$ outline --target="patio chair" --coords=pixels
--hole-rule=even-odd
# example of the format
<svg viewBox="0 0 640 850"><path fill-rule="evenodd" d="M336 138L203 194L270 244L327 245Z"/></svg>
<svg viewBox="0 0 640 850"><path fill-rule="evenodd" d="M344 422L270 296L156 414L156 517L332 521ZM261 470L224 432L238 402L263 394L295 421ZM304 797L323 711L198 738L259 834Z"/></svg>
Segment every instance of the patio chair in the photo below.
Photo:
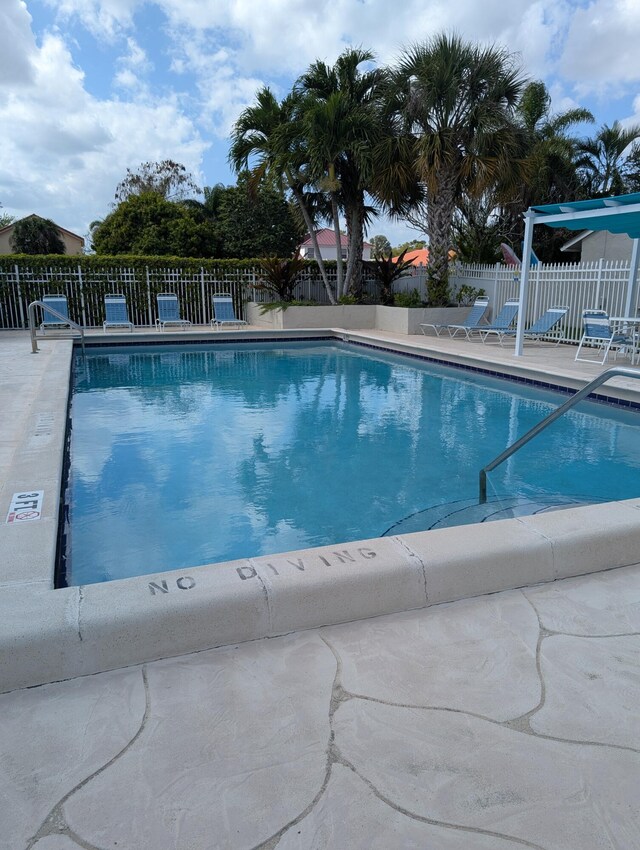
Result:
<svg viewBox="0 0 640 850"><path fill-rule="evenodd" d="M217 328L226 325L244 325L248 323L245 320L239 319L235 316L235 312L231 294L226 293L214 294L212 298L213 318L211 320L211 326Z"/></svg>
<svg viewBox="0 0 640 850"><path fill-rule="evenodd" d="M438 337L441 331L447 330L452 338L460 331L464 332L467 338L470 338L470 332L479 329L479 325L488 307L489 299L487 296L478 296L470 310L464 322L457 324L443 324L421 323L420 326L424 335L427 335L425 328L433 328Z"/></svg>
<svg viewBox="0 0 640 850"><path fill-rule="evenodd" d="M158 317L155 323L157 328L164 331L166 325L176 325L186 330L186 326L193 324L188 320L182 319L180 315L178 299L176 295L172 293L161 293L156 296L158 309Z"/></svg>
<svg viewBox="0 0 640 850"><path fill-rule="evenodd" d="M566 315L569 310L569 306L552 306L545 311L532 325L523 331L524 339L541 340L553 335L558 345L564 338L564 331L561 329L554 331L555 327ZM496 334L498 337L498 341L501 345L506 337L512 338L516 336L517 328L509 328L505 330L495 330L487 329L483 337L484 343L489 334Z"/></svg>
<svg viewBox="0 0 640 850"><path fill-rule="evenodd" d="M499 313L491 324L486 326L480 326L477 330L481 335L483 342L486 338L486 331L505 331L510 330L513 323L517 315L519 307L519 299L508 299L505 303Z"/></svg>
<svg viewBox="0 0 640 850"><path fill-rule="evenodd" d="M67 328L71 329L71 325L69 321L67 296L63 294L45 294L42 298L42 303L49 306L65 318L61 319L45 307L43 309L43 319L39 329L45 334L47 328L52 328L56 329Z"/></svg>
<svg viewBox="0 0 640 850"><path fill-rule="evenodd" d="M105 314L105 320L103 323L103 329L105 333L109 328L121 328L128 327L130 332L133 332L134 327L133 323L129 320L127 304L125 296L121 294L108 294L104 296Z"/></svg>
<svg viewBox="0 0 640 850"><path fill-rule="evenodd" d="M608 357L610 351L614 349L616 360L618 352L624 349L631 352L632 358L636 343L633 334L615 333L611 326L610 318L607 312L603 310L594 310L586 309L582 314L584 330L575 358L576 361L593 362L603 364ZM584 347L595 349L596 358L580 356ZM598 352L602 352L602 358L598 359Z"/></svg>

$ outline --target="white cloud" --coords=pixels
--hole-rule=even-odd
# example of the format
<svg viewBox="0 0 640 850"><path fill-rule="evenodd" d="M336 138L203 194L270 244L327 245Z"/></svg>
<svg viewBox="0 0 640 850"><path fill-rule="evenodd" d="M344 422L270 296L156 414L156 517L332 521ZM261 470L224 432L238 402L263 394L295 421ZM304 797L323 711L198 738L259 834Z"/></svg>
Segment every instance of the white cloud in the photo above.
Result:
<svg viewBox="0 0 640 850"><path fill-rule="evenodd" d="M60 19L76 17L82 22L83 26L99 40L112 40L133 26L135 12L144 5L144 0L44 0L47 5L55 10Z"/></svg>
<svg viewBox="0 0 640 850"><path fill-rule="evenodd" d="M25 3L20 0L6 0L0 7L0 100L7 88L17 85L27 86L33 83L34 77L33 69L30 60L30 56L35 46L35 40L31 30L31 17L27 11Z"/></svg>
<svg viewBox="0 0 640 850"><path fill-rule="evenodd" d="M193 172L199 172L205 144L189 117L183 115L177 94L158 99L145 95L131 100L101 100L86 92L83 72L75 66L67 46L58 35L45 34L41 47L24 39L25 54L31 69L32 85L13 87L0 105L0 124L12 129L3 140L3 156L0 162L0 198L6 211L18 217L34 212L49 217L70 230L83 234L91 221L107 214L117 184L129 168L135 168L143 161L171 158L183 163Z"/></svg>
<svg viewBox="0 0 640 850"><path fill-rule="evenodd" d="M566 78L573 80L580 93L595 92L601 94L608 90L615 90L626 84L640 82L640 65L638 61L638 44L640 40L640 4L635 0L596 0L585 7L576 9L572 18L561 63L561 71Z"/></svg>
<svg viewBox="0 0 640 850"><path fill-rule="evenodd" d="M256 90L266 83L281 97L309 63L318 59L332 63L347 44L373 49L380 63L392 62L404 47L443 31L460 33L466 39L500 43L521 57L523 68L532 79L544 79L550 86L555 111L585 103L585 92L627 93L640 79L635 47L640 39L640 0L483 0L460 0L455 5L448 0L407 0L390 8L388 0L288 0L45 0L59 29L47 33L41 24L35 34L25 0L0 0L0 121L12 130L4 143L5 160L0 163L0 201L15 216L37 211L76 231L107 212L116 186L128 168L135 168L143 161L172 157L198 175L207 145L202 136L212 137L215 167L221 172L227 153L226 136L241 110L254 100ZM103 66L111 61L111 78L100 78L101 89L94 89L97 71L87 65L87 78L73 58L89 56L85 44L80 45L78 25L95 37ZM374 223L372 232L387 232L393 243L414 235L403 224ZM208 185L228 178L226 172L206 174ZM64 33L72 27L78 42L65 41Z"/></svg>

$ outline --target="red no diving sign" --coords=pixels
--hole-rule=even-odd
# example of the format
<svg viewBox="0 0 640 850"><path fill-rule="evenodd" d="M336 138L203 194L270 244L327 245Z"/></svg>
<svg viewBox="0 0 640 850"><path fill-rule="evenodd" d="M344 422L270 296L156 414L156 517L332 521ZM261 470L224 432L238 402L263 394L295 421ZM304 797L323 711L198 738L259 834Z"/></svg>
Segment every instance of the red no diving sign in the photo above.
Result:
<svg viewBox="0 0 640 850"><path fill-rule="evenodd" d="M24 493L15 493L12 498L11 504L6 519L6 524L16 524L29 521L40 520L42 513L42 506L44 491L35 491Z"/></svg>

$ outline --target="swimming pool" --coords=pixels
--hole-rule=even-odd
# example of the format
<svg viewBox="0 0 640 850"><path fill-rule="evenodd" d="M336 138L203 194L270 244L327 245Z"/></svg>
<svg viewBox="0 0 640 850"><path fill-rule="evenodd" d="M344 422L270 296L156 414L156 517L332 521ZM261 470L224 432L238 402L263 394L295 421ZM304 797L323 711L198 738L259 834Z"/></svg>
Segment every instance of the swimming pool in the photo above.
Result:
<svg viewBox="0 0 640 850"><path fill-rule="evenodd" d="M331 341L101 349L76 359L71 407L72 422L62 558L68 584L82 584L322 545L429 527L436 509L476 500L478 469L565 399L561 394L384 352ZM635 497L640 489L640 414L584 402L489 476L494 497L547 502L609 500Z"/></svg>

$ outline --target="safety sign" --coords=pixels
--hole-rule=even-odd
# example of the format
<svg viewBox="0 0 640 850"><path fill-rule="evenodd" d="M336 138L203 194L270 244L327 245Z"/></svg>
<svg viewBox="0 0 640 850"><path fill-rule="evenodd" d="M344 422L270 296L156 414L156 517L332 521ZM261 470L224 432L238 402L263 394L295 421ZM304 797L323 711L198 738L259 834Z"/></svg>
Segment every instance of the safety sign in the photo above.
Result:
<svg viewBox="0 0 640 850"><path fill-rule="evenodd" d="M11 504L6 519L6 524L12 524L41 519L44 491L33 491L29 492L15 493L12 498Z"/></svg>

